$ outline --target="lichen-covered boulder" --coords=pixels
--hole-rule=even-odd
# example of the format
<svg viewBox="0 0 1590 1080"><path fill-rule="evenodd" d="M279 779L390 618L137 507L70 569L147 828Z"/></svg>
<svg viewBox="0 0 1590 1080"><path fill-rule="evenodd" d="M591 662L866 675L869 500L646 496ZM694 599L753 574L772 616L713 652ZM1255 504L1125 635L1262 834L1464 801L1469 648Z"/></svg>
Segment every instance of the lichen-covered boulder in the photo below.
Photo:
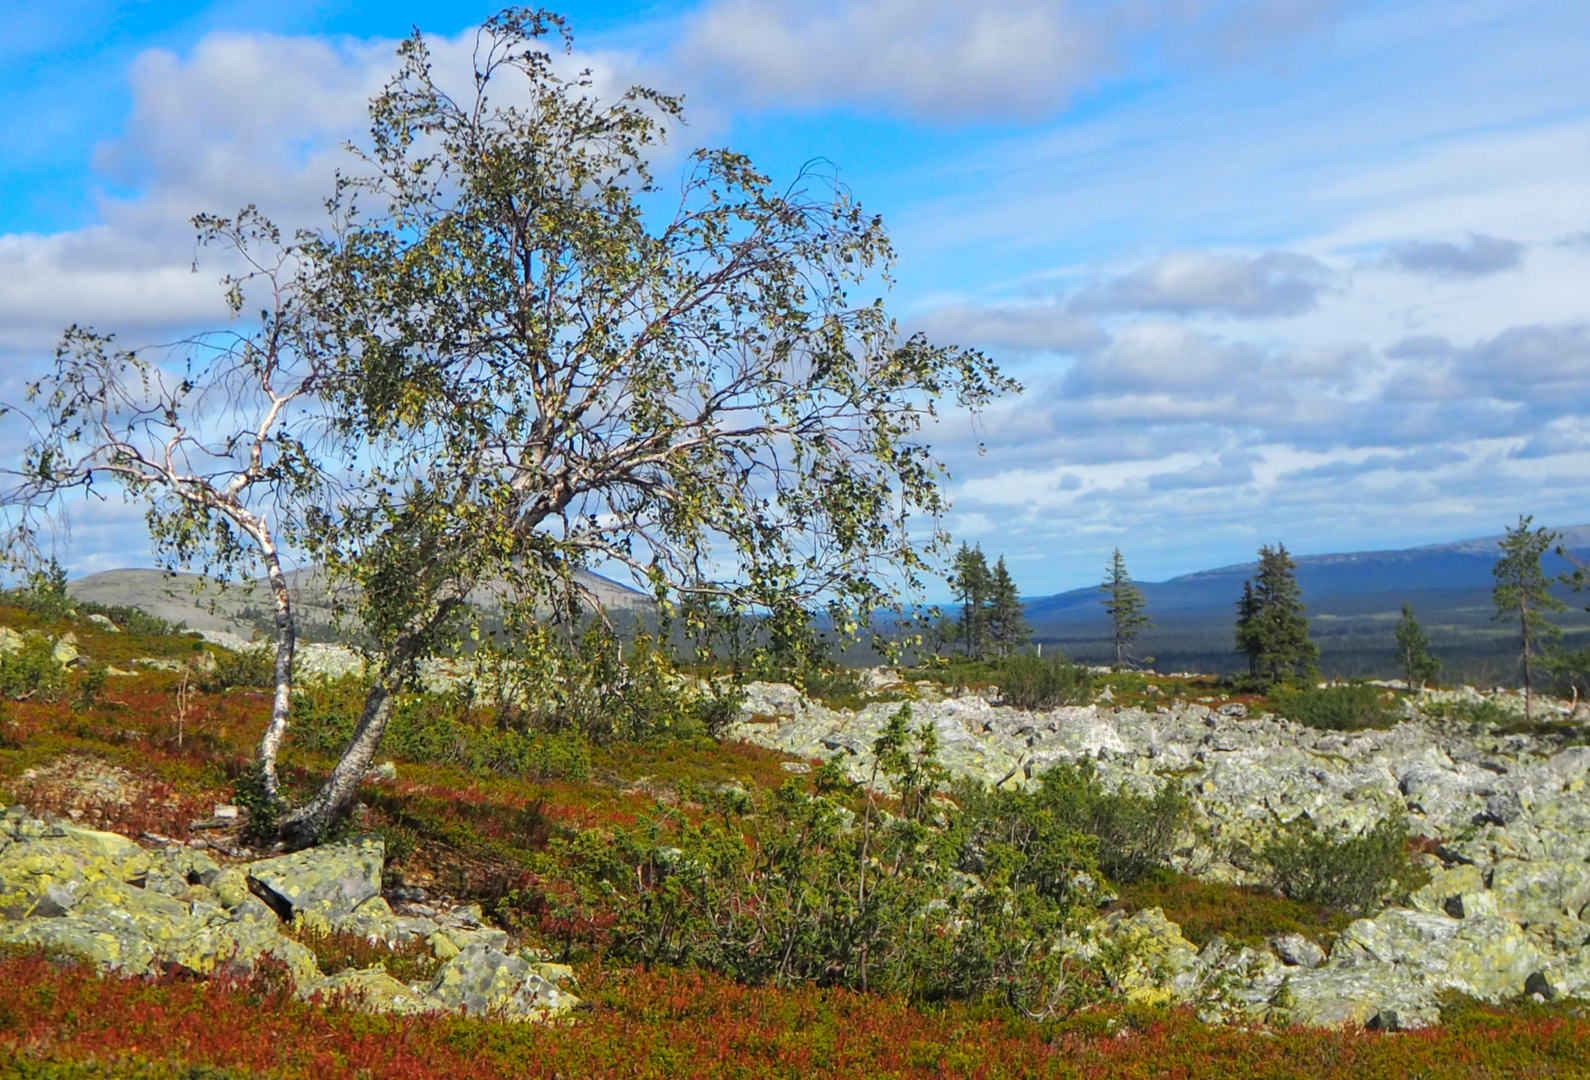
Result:
<svg viewBox="0 0 1590 1080"><path fill-rule="evenodd" d="M0 922L0 944L18 945L41 948L74 956L101 970L134 975L146 974L153 970L156 954L154 946L145 939L137 926L129 920L115 917L112 913L100 912L92 914L75 914L69 918L32 918L11 922Z"/></svg>
<svg viewBox="0 0 1590 1080"><path fill-rule="evenodd" d="M1128 917L1111 916L1094 924L1093 930L1096 937L1108 942L1108 952L1120 958L1112 977L1127 1000L1149 1004L1163 1004L1185 999L1200 981L1199 951L1182 936L1179 925L1169 920L1159 907L1139 911Z"/></svg>
<svg viewBox="0 0 1590 1080"><path fill-rule="evenodd" d="M381 966L348 971L298 984L299 996L310 998L318 995L323 1002L343 1004L363 1011L409 1015L426 1011L427 1004L423 995L389 975Z"/></svg>
<svg viewBox="0 0 1590 1080"><path fill-rule="evenodd" d="M1321 966L1326 960L1326 953L1317 943L1297 933L1275 935L1269 942L1271 949L1283 964L1311 969Z"/></svg>
<svg viewBox="0 0 1590 1080"><path fill-rule="evenodd" d="M1506 860L1496 864L1491 874L1491 884L1500 914L1523 925L1553 922L1565 914L1576 916L1590 901L1590 867L1581 861L1547 860Z"/></svg>
<svg viewBox="0 0 1590 1080"><path fill-rule="evenodd" d="M524 958L506 954L483 944L472 944L444 964L434 978L426 997L430 1007L476 1015L489 1013L516 1020L544 1019L570 1010L578 1004L577 997L560 989Z"/></svg>
<svg viewBox="0 0 1590 1080"><path fill-rule="evenodd" d="M1547 961L1539 947L1512 921L1492 915L1461 919L1392 907L1373 919L1358 919L1344 931L1330 951L1331 968L1393 968L1434 990L1455 990L1483 1000L1496 1001L1522 994L1526 980Z"/></svg>
<svg viewBox="0 0 1590 1080"><path fill-rule="evenodd" d="M378 836L367 836L340 843L255 862L248 867L249 888L286 920L305 919L328 927L350 916L364 902L380 896L384 845Z"/></svg>

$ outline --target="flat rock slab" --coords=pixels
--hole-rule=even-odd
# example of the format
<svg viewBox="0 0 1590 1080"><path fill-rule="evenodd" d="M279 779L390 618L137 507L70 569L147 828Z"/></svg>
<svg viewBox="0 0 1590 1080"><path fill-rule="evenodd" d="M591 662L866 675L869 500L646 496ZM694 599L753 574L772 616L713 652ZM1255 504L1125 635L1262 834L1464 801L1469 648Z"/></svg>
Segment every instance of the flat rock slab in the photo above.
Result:
<svg viewBox="0 0 1590 1080"><path fill-rule="evenodd" d="M364 836L340 843L256 862L248 866L248 883L251 890L286 920L302 917L317 918L329 924L349 918L361 904L380 896L385 843L377 836Z"/></svg>

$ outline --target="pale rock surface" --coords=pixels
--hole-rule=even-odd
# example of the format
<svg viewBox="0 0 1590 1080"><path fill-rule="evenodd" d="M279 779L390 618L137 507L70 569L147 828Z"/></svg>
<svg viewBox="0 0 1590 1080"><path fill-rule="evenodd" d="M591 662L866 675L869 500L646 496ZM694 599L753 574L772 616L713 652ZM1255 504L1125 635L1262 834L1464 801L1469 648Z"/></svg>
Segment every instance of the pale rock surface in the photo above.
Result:
<svg viewBox="0 0 1590 1080"><path fill-rule="evenodd" d="M492 1012L514 1020L546 1019L574 1009L579 999L558 985L569 974L509 952L508 933L484 925L477 904L428 917L395 914L381 894L382 844L373 836L243 865L221 866L207 852L177 845L149 851L127 837L34 818L21 806L0 812L0 943L38 946L72 955L99 969L134 976L180 968L198 975L247 975L263 956L284 964L300 996L342 1001L363 1009L404 1013L438 1011ZM444 962L431 983L408 987L378 968L324 975L309 947L283 933L289 920L318 929L357 933L392 945L416 939L445 943L434 952Z"/></svg>
<svg viewBox="0 0 1590 1080"><path fill-rule="evenodd" d="M882 686L910 696L912 726L932 725L949 772L995 785L1033 785L1055 764L1090 762L1104 784L1149 793L1168 782L1179 786L1192 803L1192 827L1172 857L1176 868L1212 880L1255 884L1254 870L1239 857L1297 819L1358 834L1392 814L1405 814L1412 835L1440 842L1431 882L1412 895L1409 908L1391 908L1351 924L1329 951L1297 935L1272 941L1267 963L1225 948L1197 951L1158 911L1095 925L1094 934L1129 939L1147 961L1122 975L1124 992L1141 1000L1192 1001L1214 1016L1235 1010L1284 1022L1410 1028L1437 1022L1441 995L1452 991L1495 1002L1527 993L1590 999L1590 926L1581 917L1590 899L1590 747L1564 746L1564 736L1517 734L1427 718L1415 709L1389 730L1326 732L1267 715L1177 701L1148 710L1103 703L1033 712L1005 707L975 693L946 699L932 686ZM874 703L854 713L807 701L788 685L752 684L741 717L727 735L807 759L836 759L853 779L865 780L872 772L871 747L901 703ZM1476 692L1426 694L1431 706L1456 697L1483 700ZM1510 709L1510 695L1493 699Z"/></svg>

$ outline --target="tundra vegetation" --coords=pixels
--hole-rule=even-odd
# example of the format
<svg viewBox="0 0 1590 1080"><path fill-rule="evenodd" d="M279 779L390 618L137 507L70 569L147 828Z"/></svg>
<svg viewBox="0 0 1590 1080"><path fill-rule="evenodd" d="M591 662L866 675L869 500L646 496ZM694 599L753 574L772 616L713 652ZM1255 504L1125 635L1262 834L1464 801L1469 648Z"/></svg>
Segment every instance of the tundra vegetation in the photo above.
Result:
<svg viewBox="0 0 1590 1080"><path fill-rule="evenodd" d="M1450 1004L1444 1027L1412 1035L1206 1026L1189 1009L1122 1002L1112 956L1059 965L1046 948L1106 910L1160 908L1195 942L1262 943L1281 932L1329 942L1355 911L1410 885L1405 850L1386 835L1281 834L1266 853L1280 888L1225 886L1169 871L1163 853L1185 821L1185 798L1174 784L1147 798L1108 789L1087 766L1054 769L1027 792L943 782L931 735L899 704L878 746L875 785L859 785L823 762L792 774L783 755L710 737L695 705L640 693L622 725L601 724L604 661L593 637L588 668L568 653L562 671L584 687L539 713L456 688L400 694L387 735L397 779L363 776L351 829L384 837L392 886L479 903L495 922L576 969L588 1010L566 1023L531 1027L472 1017L369 1017L349 1002L302 1003L269 964L241 981L99 975L65 957L13 951L0 960L0 1076L310 1076L355 1066L376 1077L569 1074L835 1075L977 1071L993 1076L1162 1076L1167 1071L1303 1076L1420 1075L1566 1075L1584 1069L1585 1021L1567 1006ZM133 835L210 839L217 858L242 835L194 829L253 772L253 751L272 711L269 673L200 690L191 674L227 664L227 652L171 627L107 628L66 604L26 591L0 601L0 623L57 640L72 633L83 655L118 672L92 702L79 704L89 666L61 668L58 688L5 702L0 728L0 801ZM289 799L307 796L342 750L365 693L362 678L300 678L280 771ZM326 972L376 964L404 979L434 962L425 953L305 935ZM1108 676L1124 702L1220 694L1219 684L1132 673ZM942 934L951 919L966 919L975 933ZM983 891L954 891L975 876Z"/></svg>
<svg viewBox="0 0 1590 1080"><path fill-rule="evenodd" d="M640 87L604 105L585 76L561 77L546 45L568 41L556 15L512 8L485 23L466 95L437 85L422 35L401 45L398 72L372 104L370 144L330 197L327 226L286 239L253 209L195 222L242 263L225 288L246 329L152 355L75 327L23 408L38 437L13 475L10 554L32 560L65 496L111 482L144 503L161 558L226 574L262 570L275 598L273 649L237 652L136 613L72 602L57 564L0 599L0 801L63 821L238 858L369 832L382 837L390 893L467 902L539 955L574 964L590 1012L540 1027L467 1016L367 1017L358 996L304 1003L284 970L261 961L246 978L199 980L181 969L137 980L88 970L62 951L12 949L0 954L0 1076L411 1077L497 1075L1476 1076L1519 1065L1553 1076L1587 1068L1585 1020L1562 1007L1450 1005L1448 1028L1393 1040L1370 1034L1204 1028L1190 1010L1125 1000L1136 956L1074 946L1104 914L1161 909L1205 946L1296 932L1328 941L1348 917L1413 888L1418 877L1395 821L1357 837L1301 828L1254 852L1273 888L1224 886L1175 874L1167 856L1191 822L1188 798L1175 778L1146 791L1104 785L1090 763L1052 765L1025 788L949 780L933 726L823 662L814 616L841 637L867 634L948 554L939 464L917 436L938 407L977 408L1015 386L981 355L899 335L882 305L848 297L887 277L889 239L832 178L809 170L781 189L732 151L696 152L677 192L648 173L650 151L682 116L678 100ZM909 681L984 688L1025 709L1224 690L1138 672L1109 675L1023 648L1029 637L1009 568L963 545L953 558L959 656L924 659ZM1263 549L1237 637L1270 697L1245 696L1319 728L1381 723L1381 690L1291 687L1315 658L1286 548ZM891 709L865 777L717 737L741 715L738 685L748 673ZM281 569L284 548L320 564L362 663L338 677L307 677ZM649 589L663 627L620 634L593 607L575 572L592 564L628 566ZM436 956L293 925L327 975L371 964L401 979L429 971ZM1145 615L1116 552L1117 660Z"/></svg>
<svg viewBox="0 0 1590 1080"><path fill-rule="evenodd" d="M398 48L398 71L371 104L370 140L329 196L327 226L287 240L255 211L196 219L202 241L223 240L249 269L225 282L235 313L268 294L253 330L191 342L175 368L76 328L66 333L54 373L31 388L25 411L38 434L9 495L18 556L30 552L39 513L105 480L150 503L150 528L169 559L230 568L260 562L276 584L283 540L327 571L342 611L365 643L371 675L357 725L320 791L298 805L283 800L275 772L290 691L293 619L278 588L277 720L258 748L261 796L283 841L308 846L345 818L401 697L427 659L481 643L511 663L542 644L533 629L550 614L572 625L589 606L574 572L592 561L626 568L687 628L755 615L755 651L804 654L816 611L843 637L871 631L875 614L915 592L942 546L940 465L917 433L942 405L974 410L1016 385L979 354L900 335L880 300L856 303L850 292L886 286L893 253L884 228L832 177L810 168L781 188L731 150L697 150L676 189L653 180L651 151L682 119L680 100L640 86L600 102L587 75L560 76L548 47L569 47L564 20L546 12L512 8L486 21L478 38L473 81L457 96L435 80L427 42L418 32ZM489 603L503 632L485 643L480 610ZM196 414L226 400L224 418Z"/></svg>

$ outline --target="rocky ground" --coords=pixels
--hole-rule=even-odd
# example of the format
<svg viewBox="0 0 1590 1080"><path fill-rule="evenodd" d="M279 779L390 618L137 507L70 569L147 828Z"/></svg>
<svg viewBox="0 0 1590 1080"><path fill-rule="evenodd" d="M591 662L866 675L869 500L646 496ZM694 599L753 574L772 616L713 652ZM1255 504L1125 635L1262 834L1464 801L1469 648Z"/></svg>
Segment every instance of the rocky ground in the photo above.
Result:
<svg viewBox="0 0 1590 1080"><path fill-rule="evenodd" d="M283 966L300 997L342 998L371 1011L410 1013L433 1011L496 1015L511 1019L543 1019L569 1012L579 1000L566 989L572 972L533 953L514 950L506 932L484 925L478 904L441 910L420 902L400 901L395 910L382 892L383 847L379 838L365 837L290 855L221 865L202 848L176 843L150 848L120 835L32 817L23 806L12 806L0 813L0 944L40 947L78 957L101 970L133 975L184 970L197 975L249 975L265 957ZM423 982L401 983L380 965L326 974L301 938L318 934L354 935L395 948L423 943L435 962L433 975Z"/></svg>
<svg viewBox="0 0 1590 1080"><path fill-rule="evenodd" d="M1146 959L1136 995L1205 1002L1211 1016L1234 1011L1308 1023L1412 1027L1435 1022L1440 996L1453 991L1492 1001L1526 995L1590 997L1590 924L1582 919L1590 902L1590 747L1576 746L1572 727L1536 734L1500 734L1491 728L1430 719L1416 704L1389 730L1320 731L1269 715L1250 716L1239 702L1218 707L1181 701L1148 707L1124 707L1107 702L1035 713L993 704L985 692L942 697L927 684L892 687L880 676L876 688L911 698L913 725L930 724L937 733L942 761L953 773L995 784L1029 784L1055 762L1093 761L1105 783L1150 791L1168 780L1182 787L1192 803L1192 827L1174 857L1178 870L1229 883L1255 880L1249 850L1298 818L1359 833L1392 813L1405 813L1412 834L1424 838L1431 881L1402 906L1353 922L1326 951L1304 939L1271 940L1269 950L1231 949L1216 940L1199 951L1155 910L1099 924L1097 931L1133 939ZM853 778L872 773L871 746L901 703L886 700L855 711L828 709L782 684L753 684L740 720L727 735L805 758L839 758Z"/></svg>

